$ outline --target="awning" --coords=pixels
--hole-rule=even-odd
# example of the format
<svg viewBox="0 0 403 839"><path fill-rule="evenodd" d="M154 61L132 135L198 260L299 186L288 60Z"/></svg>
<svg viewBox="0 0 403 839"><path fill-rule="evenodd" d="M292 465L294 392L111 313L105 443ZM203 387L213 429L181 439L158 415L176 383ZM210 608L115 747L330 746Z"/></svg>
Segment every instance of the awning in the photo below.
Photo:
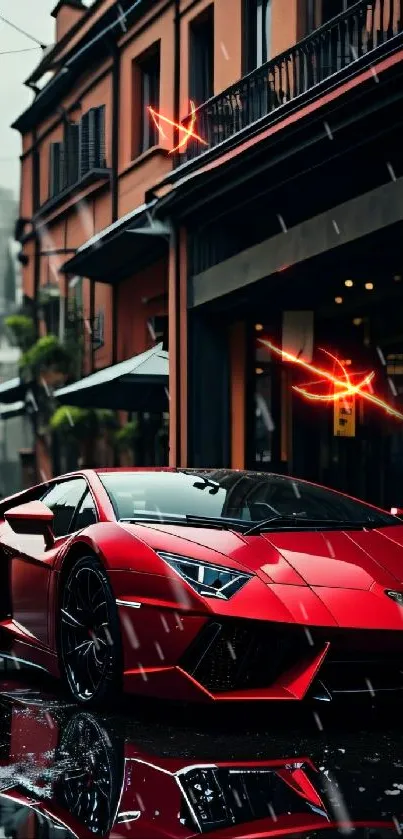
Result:
<svg viewBox="0 0 403 839"><path fill-rule="evenodd" d="M21 416L25 414L25 402L21 400L10 404L4 405L0 404L0 420L5 420Z"/></svg>
<svg viewBox="0 0 403 839"><path fill-rule="evenodd" d="M16 377L0 384L0 404L3 403L9 404L18 401L23 397L24 393L24 386L21 381L20 377Z"/></svg>
<svg viewBox="0 0 403 839"><path fill-rule="evenodd" d="M161 258L166 252L170 231L169 227L152 217L152 210L157 202L155 201L140 206L94 236L78 249L76 254L60 268L63 273L87 277L96 281L111 284L134 273L142 267Z"/></svg>
<svg viewBox="0 0 403 839"><path fill-rule="evenodd" d="M169 410L169 398L168 394L169 372L168 353L162 349L162 343L151 350L90 375L71 385L56 390L54 395L62 404L76 406L108 409L115 410L161 412Z"/></svg>

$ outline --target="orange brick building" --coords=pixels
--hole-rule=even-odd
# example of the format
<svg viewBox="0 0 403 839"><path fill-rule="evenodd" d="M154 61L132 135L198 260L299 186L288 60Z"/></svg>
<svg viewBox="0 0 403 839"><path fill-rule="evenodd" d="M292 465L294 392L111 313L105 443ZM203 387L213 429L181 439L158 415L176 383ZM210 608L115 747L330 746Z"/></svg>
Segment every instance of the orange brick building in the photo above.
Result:
<svg viewBox="0 0 403 839"><path fill-rule="evenodd" d="M307 358L314 358L319 342L364 369L378 365L377 345L385 348L379 386L388 392L387 376L393 379L392 401L399 398L400 388L396 363L403 350L398 323L391 343L381 328L400 295L399 279L403 274L395 238L401 224L399 115L403 45L403 3L398 0L278 0L98 0L85 7L80 0L60 0L55 9L56 40L28 81L36 93L32 105L15 121L23 142L19 236L25 258L24 285L26 296L37 302L42 287L58 284L60 307L36 309L40 328L64 329L70 296L78 301L86 331L85 375L144 351L162 334L169 349L170 464L269 468L326 481L382 502L390 496L383 489L371 496L369 487L386 457L392 475L401 454L401 428L385 426L360 406L353 439L337 440L331 412L319 411L293 395L294 370L257 349L256 336L260 333L292 346L305 334ZM196 103L195 129L202 141L187 136L168 122L190 126L190 102ZM158 131L146 110L150 105L165 118Z"/></svg>

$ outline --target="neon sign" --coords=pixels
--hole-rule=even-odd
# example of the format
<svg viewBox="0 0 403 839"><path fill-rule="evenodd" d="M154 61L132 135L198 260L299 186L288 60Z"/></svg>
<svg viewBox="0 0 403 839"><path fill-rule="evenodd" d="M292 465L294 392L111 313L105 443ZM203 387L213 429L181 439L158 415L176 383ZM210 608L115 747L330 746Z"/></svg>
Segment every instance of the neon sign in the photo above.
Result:
<svg viewBox="0 0 403 839"><path fill-rule="evenodd" d="M178 130L180 135L183 135L177 146L171 149L169 153L171 154L176 151L185 149L190 139L194 139L206 146L210 145L195 132L196 120L196 108L194 102L190 100L190 121L187 127L175 122L159 113L149 106L148 109L150 116L154 123L161 137L167 139L161 124L163 122Z"/></svg>
<svg viewBox="0 0 403 839"><path fill-rule="evenodd" d="M300 367L315 375L319 378L302 386L292 386L294 390L308 400L322 402L333 402L358 396L375 405L397 419L403 420L403 414L385 401L366 388L370 388L375 375L374 371L366 375L354 384L353 379L357 374L348 373L345 365L335 356L325 350L320 350L334 361L335 365L340 368L343 378L335 376L330 371L307 362L293 354L277 347L269 339L259 338L260 343L284 361ZM325 394L309 391L309 387L323 383L329 382L332 387L332 392Z"/></svg>

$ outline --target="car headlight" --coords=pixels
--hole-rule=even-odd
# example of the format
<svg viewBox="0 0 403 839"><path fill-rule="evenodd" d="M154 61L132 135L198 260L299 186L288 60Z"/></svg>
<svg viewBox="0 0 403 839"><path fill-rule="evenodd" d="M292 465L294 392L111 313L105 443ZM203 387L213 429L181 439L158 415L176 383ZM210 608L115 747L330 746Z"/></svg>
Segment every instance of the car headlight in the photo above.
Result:
<svg viewBox="0 0 403 839"><path fill-rule="evenodd" d="M251 579L252 575L212 564L165 552L157 551L158 555L172 568L201 596L228 600L237 592Z"/></svg>

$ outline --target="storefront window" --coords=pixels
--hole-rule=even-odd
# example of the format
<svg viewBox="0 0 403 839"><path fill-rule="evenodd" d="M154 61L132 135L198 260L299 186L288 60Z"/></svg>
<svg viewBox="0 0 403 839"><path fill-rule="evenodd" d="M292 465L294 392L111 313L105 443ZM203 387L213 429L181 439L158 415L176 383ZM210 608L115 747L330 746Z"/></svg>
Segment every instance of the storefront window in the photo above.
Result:
<svg viewBox="0 0 403 839"><path fill-rule="evenodd" d="M272 371L270 362L257 359L259 366L255 368L256 378L255 401L255 426L256 462L262 464L271 464L272 460L273 434L275 427L272 415L272 386L271 375Z"/></svg>
<svg viewBox="0 0 403 839"><path fill-rule="evenodd" d="M262 337L267 336L268 330L262 324L256 324L255 328L254 361L254 386L253 393L254 403L253 407L254 411L253 421L254 431L254 448L251 452L251 464L253 468L271 471L276 470L276 453L275 449L276 443L276 420L275 416L276 408L276 361L270 352L261 342Z"/></svg>

